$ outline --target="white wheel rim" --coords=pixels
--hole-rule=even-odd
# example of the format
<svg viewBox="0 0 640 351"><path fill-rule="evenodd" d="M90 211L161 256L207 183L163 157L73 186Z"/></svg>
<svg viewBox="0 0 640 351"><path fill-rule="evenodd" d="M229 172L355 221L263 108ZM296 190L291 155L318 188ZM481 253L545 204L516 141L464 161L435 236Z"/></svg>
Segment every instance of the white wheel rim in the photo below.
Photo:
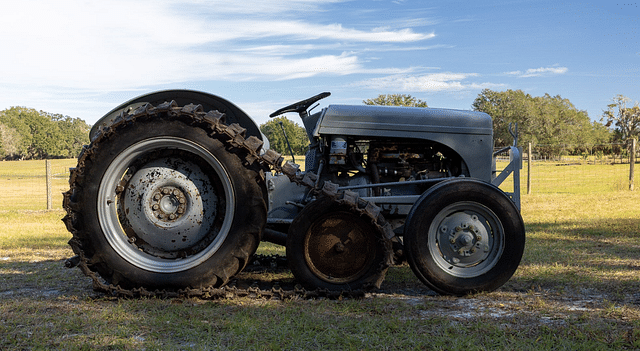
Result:
<svg viewBox="0 0 640 351"><path fill-rule="evenodd" d="M157 273L174 273L197 267L216 253L226 238L232 225L235 203L234 191L228 173L217 158L199 144L185 139L173 137L160 137L143 140L126 149L111 162L100 183L97 204L100 226L110 246L127 262L138 268ZM174 159L152 158L133 173L127 181L128 186L118 189L125 175L134 163L152 152L163 150L177 150L188 155L187 159ZM196 159L214 171L214 175L207 174L197 165ZM171 163L181 166L167 166ZM138 246L135 242L144 243Z"/></svg>

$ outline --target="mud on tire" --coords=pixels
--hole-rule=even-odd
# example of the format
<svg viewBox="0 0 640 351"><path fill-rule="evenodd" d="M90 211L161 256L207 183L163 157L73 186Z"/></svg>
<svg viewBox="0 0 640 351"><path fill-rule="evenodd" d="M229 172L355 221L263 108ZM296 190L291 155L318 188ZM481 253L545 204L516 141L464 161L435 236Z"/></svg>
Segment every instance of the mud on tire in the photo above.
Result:
<svg viewBox="0 0 640 351"><path fill-rule="evenodd" d="M354 207L337 202L334 198L325 197L315 201L306 206L294 220L287 235L286 250L289 266L297 281L308 289L325 289L334 291L379 288L387 272L390 252L390 242L383 239L383 234L377 226L373 224L371 218L354 210Z"/></svg>
<svg viewBox="0 0 640 351"><path fill-rule="evenodd" d="M79 164L71 181L71 191L64 197L68 213L65 222L74 235L70 243L76 254L81 256L88 269L97 272L108 284L125 288L166 289L180 289L223 285L243 268L259 244L261 232L266 222L266 205L264 201L264 186L259 166L246 160L242 149L235 148L206 124L200 124L189 117L157 113L152 117L148 116L114 126L94 141L79 158Z"/></svg>

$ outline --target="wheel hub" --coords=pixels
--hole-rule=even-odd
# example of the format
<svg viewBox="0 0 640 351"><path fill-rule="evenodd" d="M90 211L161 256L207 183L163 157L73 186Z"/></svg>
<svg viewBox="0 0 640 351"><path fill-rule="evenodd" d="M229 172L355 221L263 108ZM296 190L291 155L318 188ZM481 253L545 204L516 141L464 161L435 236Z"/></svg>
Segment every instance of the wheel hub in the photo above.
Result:
<svg viewBox="0 0 640 351"><path fill-rule="evenodd" d="M131 171L130 178L120 195L121 206L120 217L130 241L145 252L164 258L175 258L190 255L203 249L212 239L209 233L214 224L217 213L218 198L214 192L208 175L197 164L177 158L168 157L152 160Z"/></svg>
<svg viewBox="0 0 640 351"><path fill-rule="evenodd" d="M184 214L186 210L187 200L185 194L181 189L171 186L167 186L165 187L161 187L155 191L150 202L151 210L158 219L165 222L169 222L179 220Z"/></svg>
<svg viewBox="0 0 640 351"><path fill-rule="evenodd" d="M486 259L489 252L490 235L485 227L479 219L477 215L463 212L457 212L448 217L441 222L439 228L440 234L438 244L442 253L444 260L453 265L471 266L479 263Z"/></svg>

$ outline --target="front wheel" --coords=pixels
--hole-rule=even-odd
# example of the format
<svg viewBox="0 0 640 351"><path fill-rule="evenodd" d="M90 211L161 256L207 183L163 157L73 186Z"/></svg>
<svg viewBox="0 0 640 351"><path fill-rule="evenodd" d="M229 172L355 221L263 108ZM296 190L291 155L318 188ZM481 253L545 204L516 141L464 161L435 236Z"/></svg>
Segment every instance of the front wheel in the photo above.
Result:
<svg viewBox="0 0 640 351"><path fill-rule="evenodd" d="M415 204L408 216L404 234L405 248L409 264L414 272L423 283L438 293L450 295L463 295L475 292L495 290L509 280L519 265L525 247L525 229L520 213L511 200L501 191L491 184L471 179L455 179L442 182L428 190Z"/></svg>

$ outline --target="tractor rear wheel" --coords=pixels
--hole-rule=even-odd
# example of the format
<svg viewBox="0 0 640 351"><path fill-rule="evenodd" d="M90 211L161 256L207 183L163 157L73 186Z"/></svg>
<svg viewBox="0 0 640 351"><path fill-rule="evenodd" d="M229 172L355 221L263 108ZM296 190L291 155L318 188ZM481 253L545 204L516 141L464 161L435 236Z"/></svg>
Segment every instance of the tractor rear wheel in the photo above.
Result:
<svg viewBox="0 0 640 351"><path fill-rule="evenodd" d="M108 283L125 288L166 289L177 289L224 285L229 279L243 268L258 246L261 232L266 222L266 208L258 170L245 166L242 159L227 145L193 123L165 116L146 119L123 125L89 148L91 154L84 159L82 175L74 187L76 226L75 237L90 269L97 272Z"/></svg>
<svg viewBox="0 0 640 351"><path fill-rule="evenodd" d="M450 295L464 295L475 292L495 290L509 280L519 265L525 246L525 228L519 212L515 205L501 190L490 184L478 180L458 178L440 183L429 189L414 205L407 218L404 235L405 252L409 263L416 276L426 285L438 293Z"/></svg>

